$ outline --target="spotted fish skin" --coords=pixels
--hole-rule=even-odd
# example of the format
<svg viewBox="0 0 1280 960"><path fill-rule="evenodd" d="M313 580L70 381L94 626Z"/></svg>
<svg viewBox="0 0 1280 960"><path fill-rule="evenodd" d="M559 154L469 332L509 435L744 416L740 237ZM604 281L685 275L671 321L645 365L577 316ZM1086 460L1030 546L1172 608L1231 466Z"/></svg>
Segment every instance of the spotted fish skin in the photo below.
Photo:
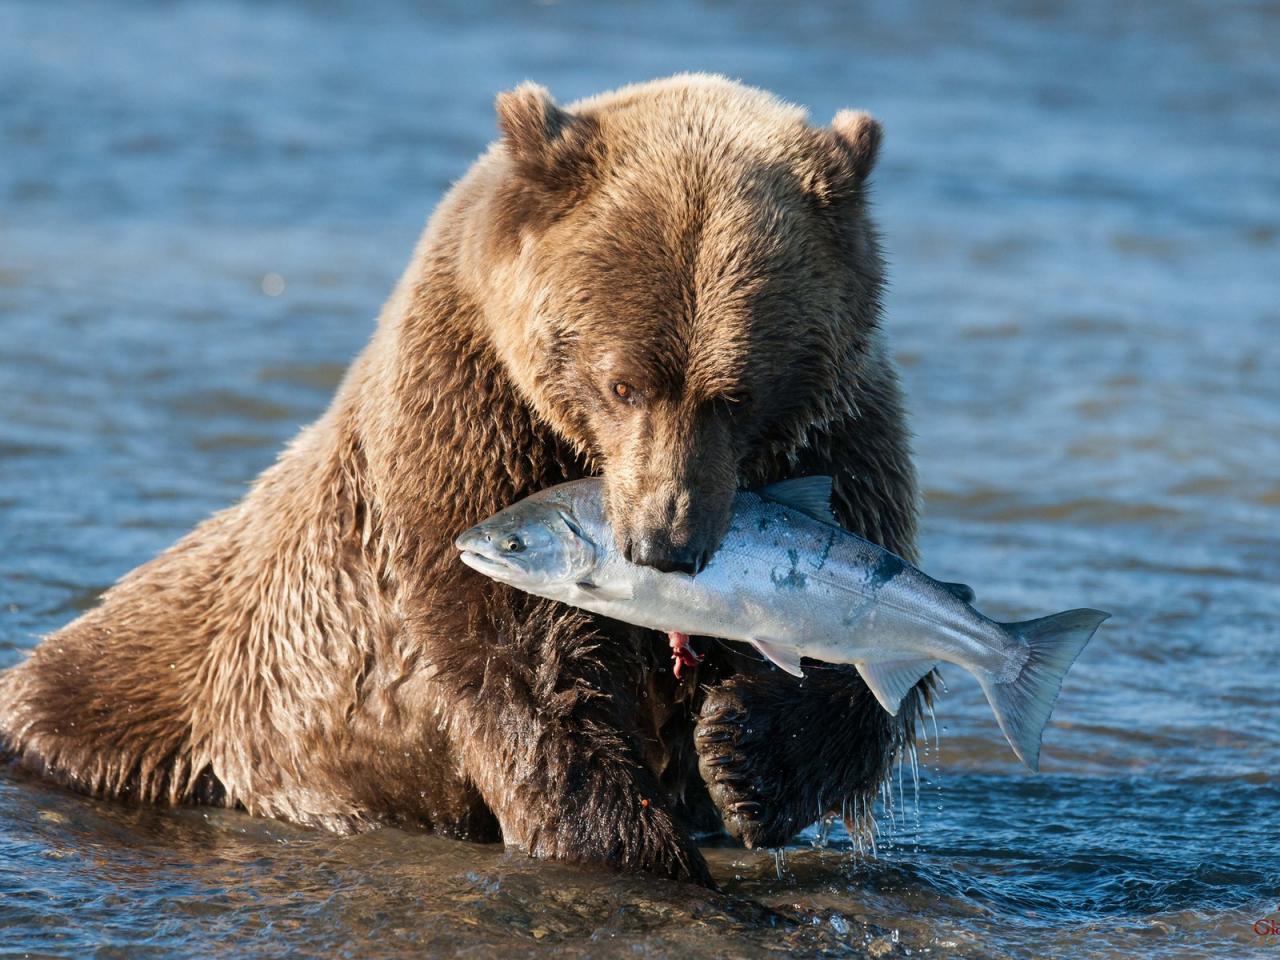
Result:
<svg viewBox="0 0 1280 960"><path fill-rule="evenodd" d="M940 661L955 663L977 677L1014 752L1032 769L1037 768L1040 738L1066 671L1107 615L1098 610L1077 610L1012 625L988 619L962 598L973 594L966 586L936 581L898 556L839 527L830 513L830 478L804 478L737 495L729 529L708 565L694 577L628 563L618 547L604 507L602 480L584 479L548 489L505 509L457 538L464 563L501 582L618 620L672 633L703 635L750 643L781 668L802 677L801 658L855 666L884 708L896 713L903 696Z"/></svg>

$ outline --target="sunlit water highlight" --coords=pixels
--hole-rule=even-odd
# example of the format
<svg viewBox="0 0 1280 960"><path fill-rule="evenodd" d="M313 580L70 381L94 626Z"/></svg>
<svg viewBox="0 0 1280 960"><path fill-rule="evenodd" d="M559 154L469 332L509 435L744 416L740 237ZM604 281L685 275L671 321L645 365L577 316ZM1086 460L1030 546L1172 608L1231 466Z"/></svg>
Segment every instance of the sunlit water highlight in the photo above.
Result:
<svg viewBox="0 0 1280 960"><path fill-rule="evenodd" d="M873 810L844 811L879 831L855 841L838 820L814 828L782 854L707 851L726 895L529 860L503 851L392 831L345 839L218 810L159 812L88 801L12 773L0 776L0 953L82 956L535 954L659 956L878 955L1010 957L1280 956L1252 927L1280 905L1280 752L1274 678L1280 603L1280 143L1280 14L1251 2L1137 4L1005 2L980 13L960 4L509 4L481 0L452 8L334 3L20 4L4 1L0 22L0 666L90 604L106 585L239 494L288 437L322 409L440 194L493 134L492 94L530 76L564 99L684 68L722 70L809 105L821 120L847 105L874 109L888 130L875 192L893 268L888 320L910 393L927 501L922 543L930 572L976 585L983 610L1008 620L1086 604L1115 612L1067 678L1038 777L1019 770L972 679L955 670L928 736Z"/></svg>

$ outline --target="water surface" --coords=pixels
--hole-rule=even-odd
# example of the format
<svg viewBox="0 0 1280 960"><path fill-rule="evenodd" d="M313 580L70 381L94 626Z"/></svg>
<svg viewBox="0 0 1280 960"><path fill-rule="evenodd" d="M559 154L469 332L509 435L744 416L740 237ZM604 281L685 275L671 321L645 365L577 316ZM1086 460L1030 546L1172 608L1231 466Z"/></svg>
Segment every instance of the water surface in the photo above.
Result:
<svg viewBox="0 0 1280 960"><path fill-rule="evenodd" d="M1036 778L1019 769L971 679L953 672L918 768L894 785L875 852L856 852L838 826L821 850L812 831L780 857L736 850L707 851L726 895L529 860L490 848L391 831L345 839L223 811L160 812L86 800L10 772L0 777L0 954L88 956L533 954L763 957L774 953L993 957L1280 956L1251 927L1280 904L1280 739L1274 698L1280 593L1280 11L1268 4L946 3L536 4L476 0L458 6L204 2L14 4L0 1L0 666L81 611L114 579L238 496L299 426L316 416L364 340L431 207L493 135L492 95L530 77L567 99L681 69L721 70L808 105L819 120L848 105L874 110L888 134L874 189L892 265L887 319L909 390L926 501L922 548L932 573L976 584L985 611L1009 619L1085 604L1116 613L1068 676Z"/></svg>

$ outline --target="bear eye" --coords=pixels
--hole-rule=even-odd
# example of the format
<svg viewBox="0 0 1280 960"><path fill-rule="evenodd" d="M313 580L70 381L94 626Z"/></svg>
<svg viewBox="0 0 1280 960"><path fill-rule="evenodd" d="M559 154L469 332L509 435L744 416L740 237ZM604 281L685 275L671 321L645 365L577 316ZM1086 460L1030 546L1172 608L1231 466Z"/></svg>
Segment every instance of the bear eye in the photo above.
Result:
<svg viewBox="0 0 1280 960"><path fill-rule="evenodd" d="M612 391L615 397L620 400L627 403L635 403L637 396L637 392L631 384L623 381L620 381L613 384Z"/></svg>
<svg viewBox="0 0 1280 960"><path fill-rule="evenodd" d="M503 540L501 547L506 552L513 553L522 551L524 548L524 542L516 535L510 535Z"/></svg>

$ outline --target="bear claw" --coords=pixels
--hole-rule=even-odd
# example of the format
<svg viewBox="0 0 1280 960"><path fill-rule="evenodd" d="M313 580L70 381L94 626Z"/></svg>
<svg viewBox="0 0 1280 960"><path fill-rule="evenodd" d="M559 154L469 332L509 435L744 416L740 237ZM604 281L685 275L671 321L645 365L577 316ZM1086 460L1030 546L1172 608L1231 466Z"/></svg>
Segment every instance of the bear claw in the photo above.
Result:
<svg viewBox="0 0 1280 960"><path fill-rule="evenodd" d="M740 710L730 707L716 709L704 704L699 723L699 727L709 733L709 724L736 724L745 719L746 715Z"/></svg>

